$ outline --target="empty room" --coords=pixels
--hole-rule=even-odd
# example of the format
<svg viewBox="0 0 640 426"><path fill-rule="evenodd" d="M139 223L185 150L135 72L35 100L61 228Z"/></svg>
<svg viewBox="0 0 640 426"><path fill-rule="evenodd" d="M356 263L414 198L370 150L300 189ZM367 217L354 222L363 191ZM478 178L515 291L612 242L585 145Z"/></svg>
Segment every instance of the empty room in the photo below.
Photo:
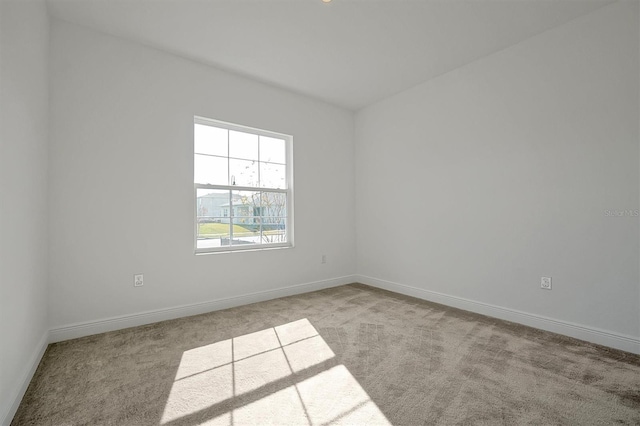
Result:
<svg viewBox="0 0 640 426"><path fill-rule="evenodd" d="M188 425L640 425L640 0L0 0L0 425Z"/></svg>

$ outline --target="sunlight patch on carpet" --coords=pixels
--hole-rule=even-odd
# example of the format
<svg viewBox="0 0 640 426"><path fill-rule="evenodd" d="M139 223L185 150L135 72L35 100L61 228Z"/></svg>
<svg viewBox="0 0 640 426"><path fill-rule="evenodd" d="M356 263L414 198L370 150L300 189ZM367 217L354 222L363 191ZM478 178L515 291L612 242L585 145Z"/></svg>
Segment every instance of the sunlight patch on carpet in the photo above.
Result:
<svg viewBox="0 0 640 426"><path fill-rule="evenodd" d="M344 365L338 365L301 382L296 385L303 403L306 407L307 413L313 425L345 424L372 425L392 425Z"/></svg>
<svg viewBox="0 0 640 426"><path fill-rule="evenodd" d="M388 420L344 365L320 365L336 357L334 353L310 322L306 318L293 322L185 351L182 356L161 420L162 424L174 423L190 418L201 425L286 424L304 425L359 424L389 425Z"/></svg>

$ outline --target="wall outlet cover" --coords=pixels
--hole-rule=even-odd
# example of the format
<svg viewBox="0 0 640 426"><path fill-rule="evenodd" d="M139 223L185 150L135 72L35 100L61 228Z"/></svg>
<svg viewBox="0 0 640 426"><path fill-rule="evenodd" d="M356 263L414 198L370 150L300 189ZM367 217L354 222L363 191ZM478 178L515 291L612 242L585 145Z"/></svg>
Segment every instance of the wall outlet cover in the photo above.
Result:
<svg viewBox="0 0 640 426"><path fill-rule="evenodd" d="M143 281L143 274L134 274L134 287L143 286L144 282Z"/></svg>
<svg viewBox="0 0 640 426"><path fill-rule="evenodd" d="M552 278L550 277L542 277L541 280L541 288L544 289L551 290L552 288Z"/></svg>

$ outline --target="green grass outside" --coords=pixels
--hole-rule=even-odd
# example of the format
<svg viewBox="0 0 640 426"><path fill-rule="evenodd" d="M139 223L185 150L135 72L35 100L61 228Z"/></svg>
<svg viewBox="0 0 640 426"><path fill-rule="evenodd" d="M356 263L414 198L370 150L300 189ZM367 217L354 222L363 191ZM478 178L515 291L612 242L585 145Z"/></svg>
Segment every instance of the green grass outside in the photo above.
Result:
<svg viewBox="0 0 640 426"><path fill-rule="evenodd" d="M199 225L199 237L210 238L229 237L229 224L221 223L204 223ZM258 235L259 233L254 232L243 227L238 225L233 225L233 232L234 236L245 236Z"/></svg>

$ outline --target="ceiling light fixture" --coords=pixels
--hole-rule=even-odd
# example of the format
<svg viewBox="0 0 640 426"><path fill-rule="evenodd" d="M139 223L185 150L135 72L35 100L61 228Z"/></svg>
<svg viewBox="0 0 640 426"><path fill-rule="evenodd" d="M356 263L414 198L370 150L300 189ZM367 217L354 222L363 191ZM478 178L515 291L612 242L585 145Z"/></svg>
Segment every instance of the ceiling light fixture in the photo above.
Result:
<svg viewBox="0 0 640 426"><path fill-rule="evenodd" d="M321 0L325 3L329 3L333 0Z"/></svg>

